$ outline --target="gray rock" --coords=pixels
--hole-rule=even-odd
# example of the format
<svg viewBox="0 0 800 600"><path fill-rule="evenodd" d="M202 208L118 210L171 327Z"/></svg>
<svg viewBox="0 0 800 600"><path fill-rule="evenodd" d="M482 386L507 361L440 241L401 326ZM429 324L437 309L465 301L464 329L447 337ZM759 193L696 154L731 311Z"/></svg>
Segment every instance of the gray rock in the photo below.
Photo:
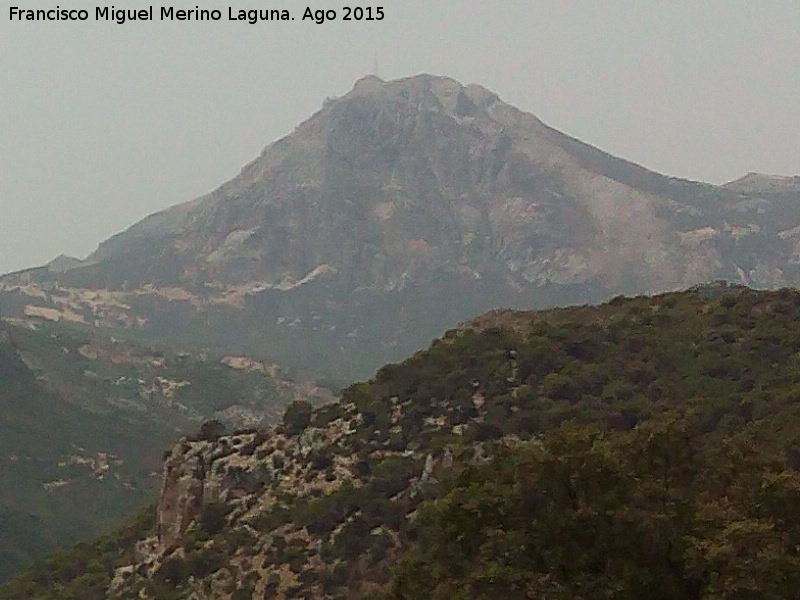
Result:
<svg viewBox="0 0 800 600"><path fill-rule="evenodd" d="M720 278L761 288L800 284L800 243L792 232L800 223L798 178L751 175L723 187L665 177L566 136L477 85L464 86L449 78L422 75L386 83L373 76L358 82L349 94L331 101L288 136L270 145L236 177L206 196L149 217L103 243L84 264L61 273L41 269L0 280L0 294L20 295L11 288L22 283L85 290L103 288L123 293L112 309L93 299L83 306L86 321L113 327L140 327L152 335L234 349L254 351L280 363L331 372L345 379L366 376L383 363L403 357L462 320L496 307L525 308L596 301L616 295L673 290Z"/></svg>

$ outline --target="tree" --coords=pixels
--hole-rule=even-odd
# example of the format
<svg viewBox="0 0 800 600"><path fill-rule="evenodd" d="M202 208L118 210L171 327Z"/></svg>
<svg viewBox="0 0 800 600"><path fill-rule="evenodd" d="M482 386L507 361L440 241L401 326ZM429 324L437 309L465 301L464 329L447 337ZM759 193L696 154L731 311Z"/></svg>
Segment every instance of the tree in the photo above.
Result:
<svg viewBox="0 0 800 600"><path fill-rule="evenodd" d="M305 400L296 400L288 405L283 417L283 423L288 433L292 435L297 435L306 429L310 423L313 413L313 407L311 403Z"/></svg>
<svg viewBox="0 0 800 600"><path fill-rule="evenodd" d="M225 425L217 419L213 419L204 422L201 426L199 435L202 440L211 441L215 441L225 433Z"/></svg>

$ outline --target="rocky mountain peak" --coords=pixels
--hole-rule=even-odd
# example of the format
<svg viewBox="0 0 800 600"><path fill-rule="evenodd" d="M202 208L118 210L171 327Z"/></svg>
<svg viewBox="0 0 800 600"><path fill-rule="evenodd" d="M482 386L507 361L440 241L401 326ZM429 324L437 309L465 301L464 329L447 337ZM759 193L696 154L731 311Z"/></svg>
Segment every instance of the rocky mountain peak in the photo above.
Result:
<svg viewBox="0 0 800 600"><path fill-rule="evenodd" d="M341 99L345 101L355 97L370 97L379 101L402 100L411 104L416 104L421 109L429 109L434 106L450 115L460 117L473 115L478 110L483 110L500 101L497 95L478 85L464 85L449 77L422 74L412 77L386 82L375 76L368 76L358 81L351 92Z"/></svg>
<svg viewBox="0 0 800 600"><path fill-rule="evenodd" d="M726 188L742 192L758 193L769 192L800 192L800 175L796 176L790 176L750 172L745 176L724 185Z"/></svg>
<svg viewBox="0 0 800 600"><path fill-rule="evenodd" d="M83 264L27 272L0 280L0 291L20 316L37 315L140 330L158 340L168 331L185 343L202 343L303 367L339 360L334 370L364 376L380 364L407 354L447 327L495 307L534 308L561 303L583 303L617 295L685 288L703 281L725 279L765 289L800 282L800 220L792 181L769 179L782 193L765 195L762 176L748 176L744 184L717 187L663 176L562 134L478 85L464 85L450 78L425 74L392 81L366 76L346 95L328 101L289 135L271 144L233 179L207 195L152 215L105 242Z"/></svg>

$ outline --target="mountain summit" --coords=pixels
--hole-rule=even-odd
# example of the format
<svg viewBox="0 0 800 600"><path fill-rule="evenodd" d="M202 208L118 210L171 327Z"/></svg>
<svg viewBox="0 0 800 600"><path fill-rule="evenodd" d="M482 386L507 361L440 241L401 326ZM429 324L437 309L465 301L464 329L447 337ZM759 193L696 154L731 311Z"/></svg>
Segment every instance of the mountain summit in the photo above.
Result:
<svg viewBox="0 0 800 600"><path fill-rule="evenodd" d="M800 282L800 192L792 186L735 185L720 187L666 177L612 156L558 132L478 85L463 85L449 78L422 75L386 83L374 76L361 79L347 95L330 101L288 136L270 145L235 178L206 196L153 215L101 244L96 252L78 264L32 270L0 279L0 298L16 315L77 320L160 339L167 335L184 342L246 351L291 365L310 367L346 378L367 374L385 361L400 358L456 322L495 307L532 307L599 300L612 295L681 288L712 279L727 279L758 287L776 287Z"/></svg>

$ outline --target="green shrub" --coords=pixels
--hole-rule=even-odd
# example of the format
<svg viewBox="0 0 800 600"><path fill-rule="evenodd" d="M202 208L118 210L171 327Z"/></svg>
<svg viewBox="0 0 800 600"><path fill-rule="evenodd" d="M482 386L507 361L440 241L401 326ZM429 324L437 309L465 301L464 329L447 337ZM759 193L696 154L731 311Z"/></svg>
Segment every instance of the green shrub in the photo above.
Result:
<svg viewBox="0 0 800 600"><path fill-rule="evenodd" d="M303 400L296 400L287 406L283 419L283 424L288 434L292 435L296 435L302 432L309 426L313 412L313 407L310 402Z"/></svg>
<svg viewBox="0 0 800 600"><path fill-rule="evenodd" d="M225 425L218 420L214 419L203 422L200 428L199 435L199 439L207 441L214 441L220 438L225 432Z"/></svg>
<svg viewBox="0 0 800 600"><path fill-rule="evenodd" d="M211 502L204 506L198 518L198 524L205 533L212 536L220 532L225 526L227 522L227 515L230 509L228 505L222 502Z"/></svg>

